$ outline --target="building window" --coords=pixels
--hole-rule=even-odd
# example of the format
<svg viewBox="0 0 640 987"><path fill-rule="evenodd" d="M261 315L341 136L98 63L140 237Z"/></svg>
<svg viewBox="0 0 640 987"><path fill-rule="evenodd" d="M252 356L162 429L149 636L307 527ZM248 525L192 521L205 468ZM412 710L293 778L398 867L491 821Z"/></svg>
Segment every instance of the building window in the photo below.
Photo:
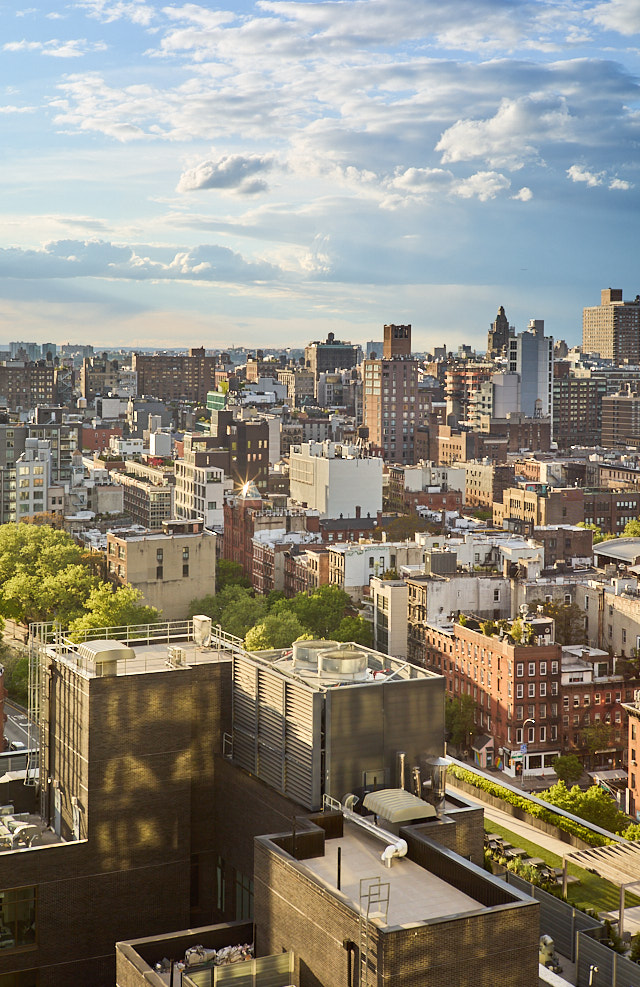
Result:
<svg viewBox="0 0 640 987"><path fill-rule="evenodd" d="M528 697L530 698L534 698L536 694L536 687L535 683L529 683L528 686Z"/></svg>
<svg viewBox="0 0 640 987"><path fill-rule="evenodd" d="M533 677L536 673L536 667L535 662L529 662L528 665L528 675Z"/></svg>
<svg viewBox="0 0 640 987"><path fill-rule="evenodd" d="M543 662L540 662L540 675L544 675L543 676L547 674L547 664L545 661L541 661Z"/></svg>
<svg viewBox="0 0 640 987"><path fill-rule="evenodd" d="M188 563L184 563L182 569L182 573L183 577L188 577L189 575L189 565Z"/></svg>
<svg viewBox="0 0 640 987"><path fill-rule="evenodd" d="M559 669L559 665L558 661L552 661L551 666L551 673L553 674L557 674Z"/></svg>
<svg viewBox="0 0 640 987"><path fill-rule="evenodd" d="M546 683L542 681L539 685L539 691L540 697L545 697L546 695Z"/></svg>
<svg viewBox="0 0 640 987"><path fill-rule="evenodd" d="M163 565L158 565L156 568L156 579L160 579L159 580L163 579Z"/></svg>
<svg viewBox="0 0 640 987"><path fill-rule="evenodd" d="M253 918L253 880L237 871L236 873L235 889L236 895L236 920L249 920Z"/></svg>
<svg viewBox="0 0 640 987"><path fill-rule="evenodd" d="M516 698L519 699L523 698L524 694L524 689L523 684L518 684L516 687Z"/></svg>
<svg viewBox="0 0 640 987"><path fill-rule="evenodd" d="M162 565L163 559L163 549L159 548L161 549L157 549L156 556L157 562Z"/></svg>
<svg viewBox="0 0 640 987"><path fill-rule="evenodd" d="M524 663L517 663L516 666L516 676L521 678L524 674Z"/></svg>
<svg viewBox="0 0 640 987"><path fill-rule="evenodd" d="M34 944L36 940L36 888L32 886L0 891L0 953L11 949Z"/></svg>
<svg viewBox="0 0 640 987"><path fill-rule="evenodd" d="M182 549L182 555L183 561L188 561L189 559L189 549L190 548L186 547Z"/></svg>
<svg viewBox="0 0 640 987"><path fill-rule="evenodd" d="M546 742L546 726L541 726L539 729L540 742Z"/></svg>

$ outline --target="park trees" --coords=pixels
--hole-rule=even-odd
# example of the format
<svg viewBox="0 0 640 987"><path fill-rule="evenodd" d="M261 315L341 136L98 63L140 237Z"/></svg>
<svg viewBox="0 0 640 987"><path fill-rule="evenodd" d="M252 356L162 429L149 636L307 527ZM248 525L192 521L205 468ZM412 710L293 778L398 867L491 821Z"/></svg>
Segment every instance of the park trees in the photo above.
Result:
<svg viewBox="0 0 640 987"><path fill-rule="evenodd" d="M73 639L84 638L84 631L96 628L155 623L159 620L161 614L156 608L144 605L139 602L142 597L140 590L128 585L114 587L110 584L102 584L92 589L83 605L84 613L71 622L68 635Z"/></svg>

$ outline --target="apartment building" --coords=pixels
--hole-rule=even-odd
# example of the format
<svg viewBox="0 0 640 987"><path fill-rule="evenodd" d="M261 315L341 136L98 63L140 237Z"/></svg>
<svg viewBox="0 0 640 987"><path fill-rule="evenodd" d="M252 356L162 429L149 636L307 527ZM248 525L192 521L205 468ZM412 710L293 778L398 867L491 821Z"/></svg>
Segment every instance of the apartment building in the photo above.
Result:
<svg viewBox="0 0 640 987"><path fill-rule="evenodd" d="M429 396L418 388L418 362L411 357L411 325L385 325L384 331L383 359L364 361L364 374L363 422L368 431L369 442L373 451L381 455L386 461L404 464L413 464L420 458L416 449L416 428L423 423L430 404Z"/></svg>
<svg viewBox="0 0 640 987"><path fill-rule="evenodd" d="M205 355L204 347L199 348L191 347L187 354L148 354L134 353L132 360L132 369L137 374L138 394L155 398L162 402L198 404L205 407L207 399L207 392L215 389L216 358Z"/></svg>
<svg viewBox="0 0 640 987"><path fill-rule="evenodd" d="M164 470L157 469L129 460L126 464L126 472L111 470L112 481L123 486L123 508L125 513L130 516L133 522L149 529L159 529L164 521L172 519L174 512L174 475Z"/></svg>
<svg viewBox="0 0 640 987"><path fill-rule="evenodd" d="M160 610L165 620L186 619L193 599L216 594L216 534L204 528L202 520L165 520L160 530L144 532L107 532L107 568L110 576L117 585L131 585L142 593L143 602Z"/></svg>
<svg viewBox="0 0 640 987"><path fill-rule="evenodd" d="M8 361L0 365L0 405L13 410L28 410L43 404L57 404L58 399L57 388L57 380L58 370L54 366L43 361L32 362Z"/></svg>
<svg viewBox="0 0 640 987"><path fill-rule="evenodd" d="M305 346L305 365L313 372L316 382L321 373L354 368L358 362L358 347L348 342L337 340L334 333L329 332L325 341L315 341Z"/></svg>
<svg viewBox="0 0 640 987"><path fill-rule="evenodd" d="M51 483L51 451L49 441L27 437L25 441L25 451L17 460L15 470L15 520L19 521L47 511L49 490ZM9 516L13 512L9 506ZM11 489L9 499L11 503Z"/></svg>
<svg viewBox="0 0 640 987"><path fill-rule="evenodd" d="M313 403L315 391L315 376L312 370L300 367L289 367L277 370L277 380L287 388L287 397L290 404L294 407L299 407Z"/></svg>
<svg viewBox="0 0 640 987"><path fill-rule="evenodd" d="M598 353L602 359L612 360L617 365L627 363L636 366L640 363L640 298L636 297L635 301L623 301L623 290L610 288L601 290L601 302L599 306L585 307L583 311L583 352L588 353Z"/></svg>
<svg viewBox="0 0 640 987"><path fill-rule="evenodd" d="M568 364L560 364L556 363L554 367L553 392L553 436L560 449L567 449L575 445L596 445L605 444L602 435L603 400L607 392L607 386L604 380L594 377L578 377L569 373Z"/></svg>
<svg viewBox="0 0 640 987"><path fill-rule="evenodd" d="M464 499L466 507L478 507L492 509L495 501L501 501L504 491L514 485L514 466L510 464L497 464L489 462L466 462L459 465L464 472Z"/></svg>
<svg viewBox="0 0 640 987"><path fill-rule="evenodd" d="M290 452L290 495L293 502L317 510L320 516L333 518L344 517L376 516L382 508L382 485L383 463L379 457L364 457L357 447L327 441L323 443L309 442L293 447Z"/></svg>
<svg viewBox="0 0 640 987"><path fill-rule="evenodd" d="M525 774L541 774L552 766L553 758L561 753L560 718L561 690L561 647L555 643L553 621L547 618L526 616L524 620L510 621L502 631L495 625L487 625L470 616L444 627L434 624L427 625L425 639L425 666L445 676L448 695L455 698L465 694L472 696L476 703L476 728L488 738L483 747L484 766L501 768L514 778L521 770L515 766L521 764Z"/></svg>
<svg viewBox="0 0 640 987"><path fill-rule="evenodd" d="M502 501L493 504L493 525L524 533L532 534L534 528L550 525L577 524L586 520L585 503L585 491L580 488L551 488L544 484L531 483L521 487L508 487L503 492Z"/></svg>
<svg viewBox="0 0 640 987"><path fill-rule="evenodd" d="M176 517L185 519L202 518L206 528L222 527L224 521L224 497L233 490L233 481L225 475L225 469L229 464L227 450L220 447L216 437L186 432L184 439L184 457L175 461L175 511Z"/></svg>
<svg viewBox="0 0 640 987"><path fill-rule="evenodd" d="M84 357L80 374L80 392L89 404L93 403L97 395L106 395L111 392L117 393L120 381L120 364L118 360L111 360L107 358L107 354L103 352L102 356Z"/></svg>
<svg viewBox="0 0 640 987"><path fill-rule="evenodd" d="M339 545L334 544L329 547L329 583L338 586L350 595L354 601L359 601L368 593L372 577L381 577L389 570L397 570L404 565L418 565L422 563L423 551L420 545L410 542L362 542Z"/></svg>

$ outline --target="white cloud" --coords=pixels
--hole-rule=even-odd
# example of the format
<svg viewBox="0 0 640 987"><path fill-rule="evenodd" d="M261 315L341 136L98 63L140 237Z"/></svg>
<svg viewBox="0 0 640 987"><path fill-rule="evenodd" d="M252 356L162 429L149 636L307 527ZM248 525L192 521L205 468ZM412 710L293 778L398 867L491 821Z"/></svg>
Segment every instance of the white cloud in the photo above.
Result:
<svg viewBox="0 0 640 987"><path fill-rule="evenodd" d="M0 106L0 115L23 114L32 113L35 111L35 107L31 106L2 105Z"/></svg>
<svg viewBox="0 0 640 987"><path fill-rule="evenodd" d="M89 15L105 23L110 23L121 20L127 20L135 24L146 27L150 25L154 16L154 8L142 0L131 2L104 0L80 0L77 4L80 8L86 10Z"/></svg>
<svg viewBox="0 0 640 987"><path fill-rule="evenodd" d="M272 280L280 275L278 269L262 261L253 262L245 260L241 255L225 247L207 244L191 248L161 248L144 245L122 245L96 240L61 240L46 244L44 248L33 250L14 248L0 249L0 277L27 278L113 278L136 281L157 280L187 280L221 282L250 282Z"/></svg>
<svg viewBox="0 0 640 987"><path fill-rule="evenodd" d="M268 172L273 166L273 158L269 156L235 154L237 155L225 155L216 160L206 160L185 171L181 176L176 191L183 192L208 189L217 189L230 190L243 195L255 194L266 190L268 186L264 180L253 177L258 174Z"/></svg>
<svg viewBox="0 0 640 987"><path fill-rule="evenodd" d="M71 58L80 57L90 53L105 51L108 46L103 42L90 42L85 39L76 39L64 41L53 39L43 42L38 41L32 42L23 39L20 41L8 42L3 45L2 50L8 52L39 52L45 55L61 58Z"/></svg>
<svg viewBox="0 0 640 987"><path fill-rule="evenodd" d="M608 30L614 31L626 36L630 36L640 33L640 0L607 0L609 1L597 4L590 13L591 20Z"/></svg>
<svg viewBox="0 0 640 987"><path fill-rule="evenodd" d="M487 172L483 171L474 174L468 178L461 181L451 190L458 196L465 199L476 198L483 202L493 199L501 192L508 190L511 185L510 180L502 174L492 171Z"/></svg>
<svg viewBox="0 0 640 987"><path fill-rule="evenodd" d="M617 178L615 178L610 181L608 188L612 190L630 190L634 186L628 181Z"/></svg>
<svg viewBox="0 0 640 987"><path fill-rule="evenodd" d="M588 170L582 166L573 164L567 171L568 177L575 183L584 183L589 187L595 187L601 185L605 177L605 172L596 173Z"/></svg>
<svg viewBox="0 0 640 987"><path fill-rule="evenodd" d="M530 201L533 197L533 193L531 189L527 186L523 186L518 192L511 197L513 199L519 201L526 202Z"/></svg>
<svg viewBox="0 0 640 987"><path fill-rule="evenodd" d="M484 120L461 119L445 131L436 146L436 150L442 152L442 163L448 163L482 158L490 165L518 170L528 162L540 162L539 146L542 141L570 139L574 133L566 99L560 96L535 94L513 99L507 97L503 98L494 116Z"/></svg>

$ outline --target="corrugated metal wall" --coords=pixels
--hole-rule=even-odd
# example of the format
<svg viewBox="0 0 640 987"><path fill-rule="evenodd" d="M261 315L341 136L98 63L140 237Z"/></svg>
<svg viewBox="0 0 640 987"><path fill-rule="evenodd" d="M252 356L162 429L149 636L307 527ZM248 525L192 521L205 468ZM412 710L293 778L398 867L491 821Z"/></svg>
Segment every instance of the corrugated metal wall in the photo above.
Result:
<svg viewBox="0 0 640 987"><path fill-rule="evenodd" d="M320 808L322 798L321 777L321 720L322 696L303 684L283 677L278 672L262 666L241 655L233 655L233 757L234 761L282 793L309 809Z"/></svg>

